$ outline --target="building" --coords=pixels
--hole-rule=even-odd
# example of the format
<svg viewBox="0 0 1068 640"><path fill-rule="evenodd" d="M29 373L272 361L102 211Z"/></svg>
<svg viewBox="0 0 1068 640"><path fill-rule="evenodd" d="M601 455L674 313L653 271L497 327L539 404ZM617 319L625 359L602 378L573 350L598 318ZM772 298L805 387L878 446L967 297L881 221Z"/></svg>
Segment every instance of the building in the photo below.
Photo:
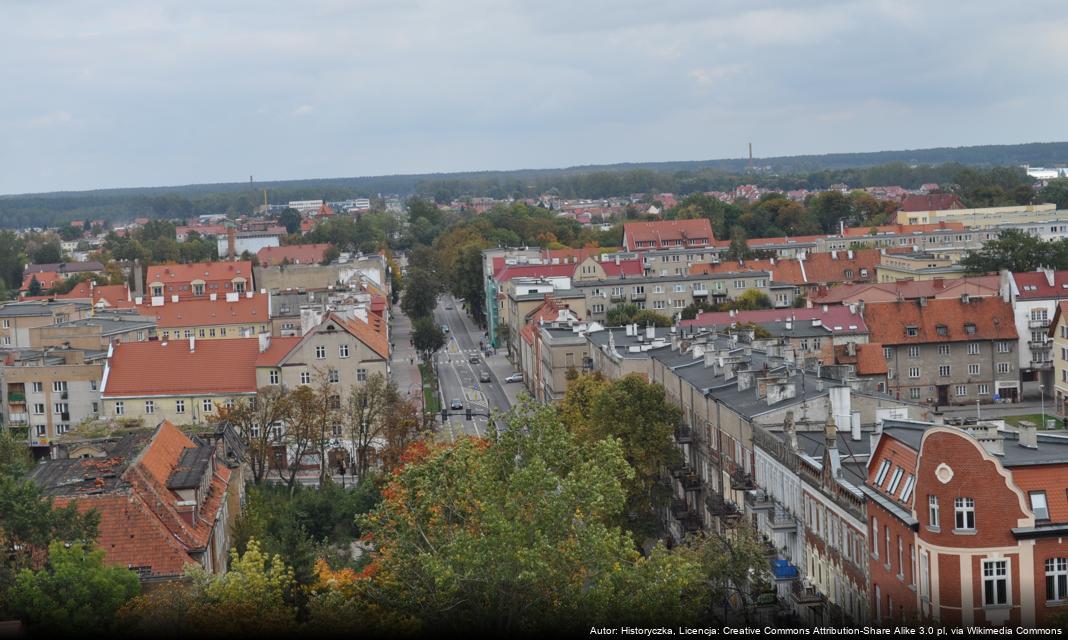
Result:
<svg viewBox="0 0 1068 640"><path fill-rule="evenodd" d="M873 249L862 249L802 254L795 258L772 258L764 260L733 261L716 264L699 264L692 267L691 274L712 274L730 272L759 271L768 272L772 282L792 285L802 294L814 293L821 288L840 284L874 282L876 278L876 269L882 257L880 251ZM787 304L793 304L792 298Z"/></svg>
<svg viewBox="0 0 1068 640"><path fill-rule="evenodd" d="M734 299L747 291L753 290L769 295L770 278L767 271L730 271L685 275L647 276L633 277L624 275L604 279L576 280L572 284L574 289L583 293L586 299L587 319L605 323L608 310L617 305L632 304L641 309L649 309L671 318L695 302L702 301L718 304Z"/></svg>
<svg viewBox="0 0 1068 640"><path fill-rule="evenodd" d="M704 218L683 220L665 220L650 222L625 222L622 244L625 251L640 251L657 249L710 247L715 240L710 221Z"/></svg>
<svg viewBox="0 0 1068 640"><path fill-rule="evenodd" d="M1018 366L1018 336L1011 306L998 297L972 298L966 294L957 299L937 299L866 304L863 313L869 332L869 342L882 344L887 362L889 390L896 397L935 406L955 405L997 401L1018 401L1020 389Z"/></svg>
<svg viewBox="0 0 1068 640"><path fill-rule="evenodd" d="M1059 302L1050 323L1047 336L1051 341L1052 347L1053 391L1057 415L1068 416L1068 305L1064 302Z"/></svg>
<svg viewBox="0 0 1068 640"><path fill-rule="evenodd" d="M92 309L88 302L70 301L36 301L30 302L7 303L0 306L0 349L22 349L31 347L30 330L39 327L83 319L91 315Z"/></svg>
<svg viewBox="0 0 1068 640"><path fill-rule="evenodd" d="M3 352L3 365L0 369L0 386L4 424L19 434L24 433L32 454L38 458L47 457L52 442L83 420L100 415L100 391L106 352L80 349L50 347L37 350L19 350Z"/></svg>
<svg viewBox="0 0 1068 640"><path fill-rule="evenodd" d="M966 269L958 263L960 256L958 252L922 251L904 253L885 253L876 268L877 272L878 282L887 283L903 280L930 280L939 279L944 280L964 277L967 273Z"/></svg>
<svg viewBox="0 0 1068 640"><path fill-rule="evenodd" d="M1021 627L1054 626L1068 600L1068 552L1063 533L1068 523L1068 502L1058 480L1068 474L1068 442L1061 436L1039 434L1034 424L1022 423L1015 432L987 422L968 428L887 419L876 436L864 491L868 499L871 609L876 623L904 621L955 626Z"/></svg>
<svg viewBox="0 0 1068 640"><path fill-rule="evenodd" d="M327 250L332 246L328 243L320 243L318 244L309 244L265 247L256 252L256 264L262 267L267 267L285 264L319 264L324 260Z"/></svg>
<svg viewBox="0 0 1068 640"><path fill-rule="evenodd" d="M25 267L24 274L31 274L47 272L56 273L64 277L68 277L79 274L88 273L102 273L105 268L103 264L97 261L73 261L71 262L30 264Z"/></svg>
<svg viewBox="0 0 1068 640"><path fill-rule="evenodd" d="M1019 339L1019 370L1022 381L1040 381L1045 393L1052 393L1054 378L1053 364L1054 360L1053 341L1049 334L1052 321L1062 300L1068 299L1068 271L1056 271L1043 268L1036 272L1014 273L1003 271L1000 275L1000 291L1003 299L1012 305Z"/></svg>
<svg viewBox="0 0 1068 640"><path fill-rule="evenodd" d="M1013 220L1020 221L1046 216L1057 208L1054 203L977 208L966 208L955 196L947 194L911 195L902 201L902 207L898 212L896 222L900 224L931 224L943 221L950 222L959 222L967 226L973 226Z"/></svg>
<svg viewBox="0 0 1068 640"><path fill-rule="evenodd" d="M141 314L155 319L159 335L162 340L194 337L205 340L253 337L261 333L270 333L272 329L269 294L254 294L251 290L242 294L232 293L219 299L213 294L206 298L186 298L155 305L137 307Z"/></svg>
<svg viewBox="0 0 1068 640"><path fill-rule="evenodd" d="M173 302L175 295L180 299L215 296L224 296L228 294L242 294L254 290L252 264L248 260L234 262L218 262L152 265L147 267L146 284L144 294L153 305L162 304L164 299L170 298Z"/></svg>
<svg viewBox="0 0 1068 640"><path fill-rule="evenodd" d="M785 335L795 335L796 328L802 325L822 330L811 337L827 334L828 340L814 340L810 343L797 346L804 351L818 351L826 344L866 343L868 339L868 329L863 317L862 305L823 305L804 308L795 308L752 310L736 310L720 312L701 312L693 319L679 321L679 328L685 331L709 330L714 331L725 330L736 326L751 324L761 326L770 331L775 328Z"/></svg>
<svg viewBox="0 0 1068 640"><path fill-rule="evenodd" d="M126 311L97 311L91 316L77 320L31 328L29 332L29 341L32 348L63 347L78 349L106 351L109 344L123 342L136 342L154 339L157 335L155 318L147 315L140 315L135 311Z"/></svg>
<svg viewBox="0 0 1068 640"><path fill-rule="evenodd" d="M880 302L893 302L899 300L915 300L921 298L935 299L942 298L958 298L965 293L972 297L979 297L1000 295L1000 280L998 276L971 276L967 277L947 279L938 277L927 280L898 280L891 282L848 285L839 285L832 288L821 288L808 299L810 305L843 305Z"/></svg>
<svg viewBox="0 0 1068 640"><path fill-rule="evenodd" d="M318 263L286 264L264 267L257 263L254 269L255 281L260 289L272 292L290 289L317 289L329 286L335 287L369 283L386 294L390 294L390 280L386 258L380 254L354 255L343 253L335 263L324 265Z"/></svg>
<svg viewBox="0 0 1068 640"><path fill-rule="evenodd" d="M241 469L243 451L233 434L220 434L218 443L187 435L165 420L152 430L128 434L111 442L93 443L80 449L101 454L45 461L34 468L29 477L59 506L74 504L81 512L96 510L100 518L96 547L104 551L104 562L134 570L143 581L153 582L182 579L187 564L199 565L211 573L225 573L234 522L241 509L244 486Z"/></svg>

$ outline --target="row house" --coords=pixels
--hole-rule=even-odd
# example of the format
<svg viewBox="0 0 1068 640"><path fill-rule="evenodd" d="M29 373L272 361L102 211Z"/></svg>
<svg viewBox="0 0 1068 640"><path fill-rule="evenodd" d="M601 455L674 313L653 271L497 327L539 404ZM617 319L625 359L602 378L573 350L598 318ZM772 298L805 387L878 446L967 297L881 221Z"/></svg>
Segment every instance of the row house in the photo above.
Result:
<svg viewBox="0 0 1068 640"><path fill-rule="evenodd" d="M29 476L57 506L74 505L80 512L95 511L100 517L97 547L104 552L104 563L130 569L146 584L182 580L188 565L196 565L211 573L225 573L234 526L244 500L243 451L234 434L221 432L215 437L188 436L172 423L164 421L150 431L138 431L107 441L90 441L71 446L70 457L45 461L35 466Z"/></svg>
<svg viewBox="0 0 1068 640"><path fill-rule="evenodd" d="M90 317L49 325L31 328L29 334L30 348L39 349L51 347L106 351L109 344L123 342L138 342L157 338L157 320L151 316L138 314L135 310L97 310Z"/></svg>
<svg viewBox="0 0 1068 640"><path fill-rule="evenodd" d="M175 294L169 302L139 306L138 311L143 315L155 318L159 335L162 340L195 337L202 340L254 337L258 334L272 332L269 295L248 291L243 294L231 293L221 297L211 294L206 298L181 298Z"/></svg>
<svg viewBox="0 0 1068 640"><path fill-rule="evenodd" d="M624 223L622 244L625 251L642 251L656 249L679 248L695 248L711 246L715 240L710 221L705 218L682 220L665 220L649 222L630 222Z"/></svg>
<svg viewBox="0 0 1068 640"><path fill-rule="evenodd" d="M999 276L968 276L950 279L938 277L926 280L901 280L885 282L847 285L843 284L830 288L820 288L808 301L810 306L829 305L846 305L864 303L905 301L921 299L959 298L963 293L975 298L1001 295L1001 281Z"/></svg>
<svg viewBox="0 0 1068 640"><path fill-rule="evenodd" d="M704 330L715 331L748 324L759 325L768 330L779 330L785 335L792 335L799 326L821 330L809 339L800 338L797 345L801 350L819 352L826 344L841 345L849 343L863 344L868 342L868 329L863 316L863 305L820 305L806 308L795 308L752 310L733 310L721 312L699 312L694 319L679 321L680 329L691 331Z"/></svg>
<svg viewBox="0 0 1068 640"><path fill-rule="evenodd" d="M635 277L625 276L603 279L577 280L572 283L574 288L586 295L587 319L604 323L608 309L621 304L633 304L640 309L651 309L671 318L695 302L706 302L717 304L732 300L751 289L768 295L770 282L769 274L765 271L724 271L716 273Z"/></svg>
<svg viewBox="0 0 1068 640"><path fill-rule="evenodd" d="M2 394L3 422L17 437L24 434L31 453L37 458L48 457L51 444L83 420L96 417L101 414L100 395L106 351L59 347L49 347L38 350L19 350L3 353L3 364L0 368L0 390Z"/></svg>
<svg viewBox="0 0 1068 640"><path fill-rule="evenodd" d="M966 294L956 299L921 299L910 301L865 304L863 313L870 332L870 342L882 344L887 363L889 390L897 397L934 406L973 404L977 402L1018 401L1020 388L1018 369L1018 336L1011 306L999 297L972 298Z"/></svg>
<svg viewBox="0 0 1068 640"><path fill-rule="evenodd" d="M871 585L868 590L874 621L885 624L900 622L954 626L1025 627L1056 625L1068 601L1068 544L1064 541L1068 522L1068 496L1064 487L1068 472L1068 442L1061 436L1040 434L1033 423L1021 422L1015 431L984 423L965 428L910 421L888 420L883 422L872 451L864 492L869 498L868 518Z"/></svg>
<svg viewBox="0 0 1068 640"><path fill-rule="evenodd" d="M807 253L794 258L777 258L695 265L690 272L694 274L709 274L745 271L760 271L769 272L771 281L796 286L805 295L818 292L820 288L846 283L875 282L876 270L882 256L878 250L870 249L859 250L833 251L825 253Z"/></svg>
<svg viewBox="0 0 1068 640"><path fill-rule="evenodd" d="M557 355L562 357L560 341L552 342L552 336L544 333L546 323L550 326L572 326L579 322L580 318L566 303L547 295L544 302L531 313L527 322L520 330L520 349L518 361L519 369L524 375L524 383L535 399L542 402L560 400L566 390L566 371L556 364ZM573 351L570 356L562 359L571 362L571 366L575 367Z"/></svg>

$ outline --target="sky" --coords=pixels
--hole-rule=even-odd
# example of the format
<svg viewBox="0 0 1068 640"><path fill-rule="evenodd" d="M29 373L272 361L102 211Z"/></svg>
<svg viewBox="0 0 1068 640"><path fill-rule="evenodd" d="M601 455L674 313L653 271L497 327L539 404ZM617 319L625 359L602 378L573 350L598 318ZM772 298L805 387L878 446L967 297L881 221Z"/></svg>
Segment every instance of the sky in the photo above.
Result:
<svg viewBox="0 0 1068 640"><path fill-rule="evenodd" d="M451 171L562 167L587 164L743 157L751 141L757 157L838 152L1068 140L1063 116L1068 107L1068 1L818 0L444 0L214 0L0 0L0 194L136 186L354 176Z"/></svg>

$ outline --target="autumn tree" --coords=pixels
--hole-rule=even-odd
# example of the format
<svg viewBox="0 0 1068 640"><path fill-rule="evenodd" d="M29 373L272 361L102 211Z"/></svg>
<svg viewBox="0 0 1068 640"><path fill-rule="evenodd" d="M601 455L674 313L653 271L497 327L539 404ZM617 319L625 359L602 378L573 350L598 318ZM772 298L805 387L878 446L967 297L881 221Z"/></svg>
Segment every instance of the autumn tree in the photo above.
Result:
<svg viewBox="0 0 1068 640"><path fill-rule="evenodd" d="M387 380L381 373L374 373L363 383L352 387L340 419L344 433L352 444L354 474L363 479L369 468L369 458L376 443L381 438L388 412L392 410L399 398L395 385Z"/></svg>
<svg viewBox="0 0 1068 640"><path fill-rule="evenodd" d="M283 427L290 417L292 403L289 394L279 386L272 385L260 388L252 401L240 400L232 407L220 407L215 421L219 423L229 423L238 433L247 446L247 458L255 484L262 484L266 479L271 466L274 447L284 445Z"/></svg>
<svg viewBox="0 0 1068 640"><path fill-rule="evenodd" d="M336 411L340 404L334 400L335 395L323 375L318 375L315 386L301 385L290 392L290 402L289 419L286 423L282 439L287 452L288 464L278 472L284 483L293 491L298 479L303 461L308 454L319 453L320 480L328 473L325 457L326 442L337 418Z"/></svg>

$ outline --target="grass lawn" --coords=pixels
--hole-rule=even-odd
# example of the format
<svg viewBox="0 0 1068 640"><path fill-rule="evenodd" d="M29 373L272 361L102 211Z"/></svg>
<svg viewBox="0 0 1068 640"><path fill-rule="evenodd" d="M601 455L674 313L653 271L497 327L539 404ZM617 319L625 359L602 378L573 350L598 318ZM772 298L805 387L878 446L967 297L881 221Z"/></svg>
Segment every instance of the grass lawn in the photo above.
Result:
<svg viewBox="0 0 1068 640"><path fill-rule="evenodd" d="M1009 416L1003 417L1007 425L1015 426L1021 421L1030 421L1044 430L1045 426L1042 422L1042 413L1035 414L1030 414L1014 416ZM1055 417L1051 412L1046 412L1046 420L1055 419L1057 429L1064 429L1064 424L1063 420Z"/></svg>
<svg viewBox="0 0 1068 640"><path fill-rule="evenodd" d="M432 365L424 363L419 365L422 380L425 405L427 412L434 413L438 413L441 408L438 392L437 382Z"/></svg>

